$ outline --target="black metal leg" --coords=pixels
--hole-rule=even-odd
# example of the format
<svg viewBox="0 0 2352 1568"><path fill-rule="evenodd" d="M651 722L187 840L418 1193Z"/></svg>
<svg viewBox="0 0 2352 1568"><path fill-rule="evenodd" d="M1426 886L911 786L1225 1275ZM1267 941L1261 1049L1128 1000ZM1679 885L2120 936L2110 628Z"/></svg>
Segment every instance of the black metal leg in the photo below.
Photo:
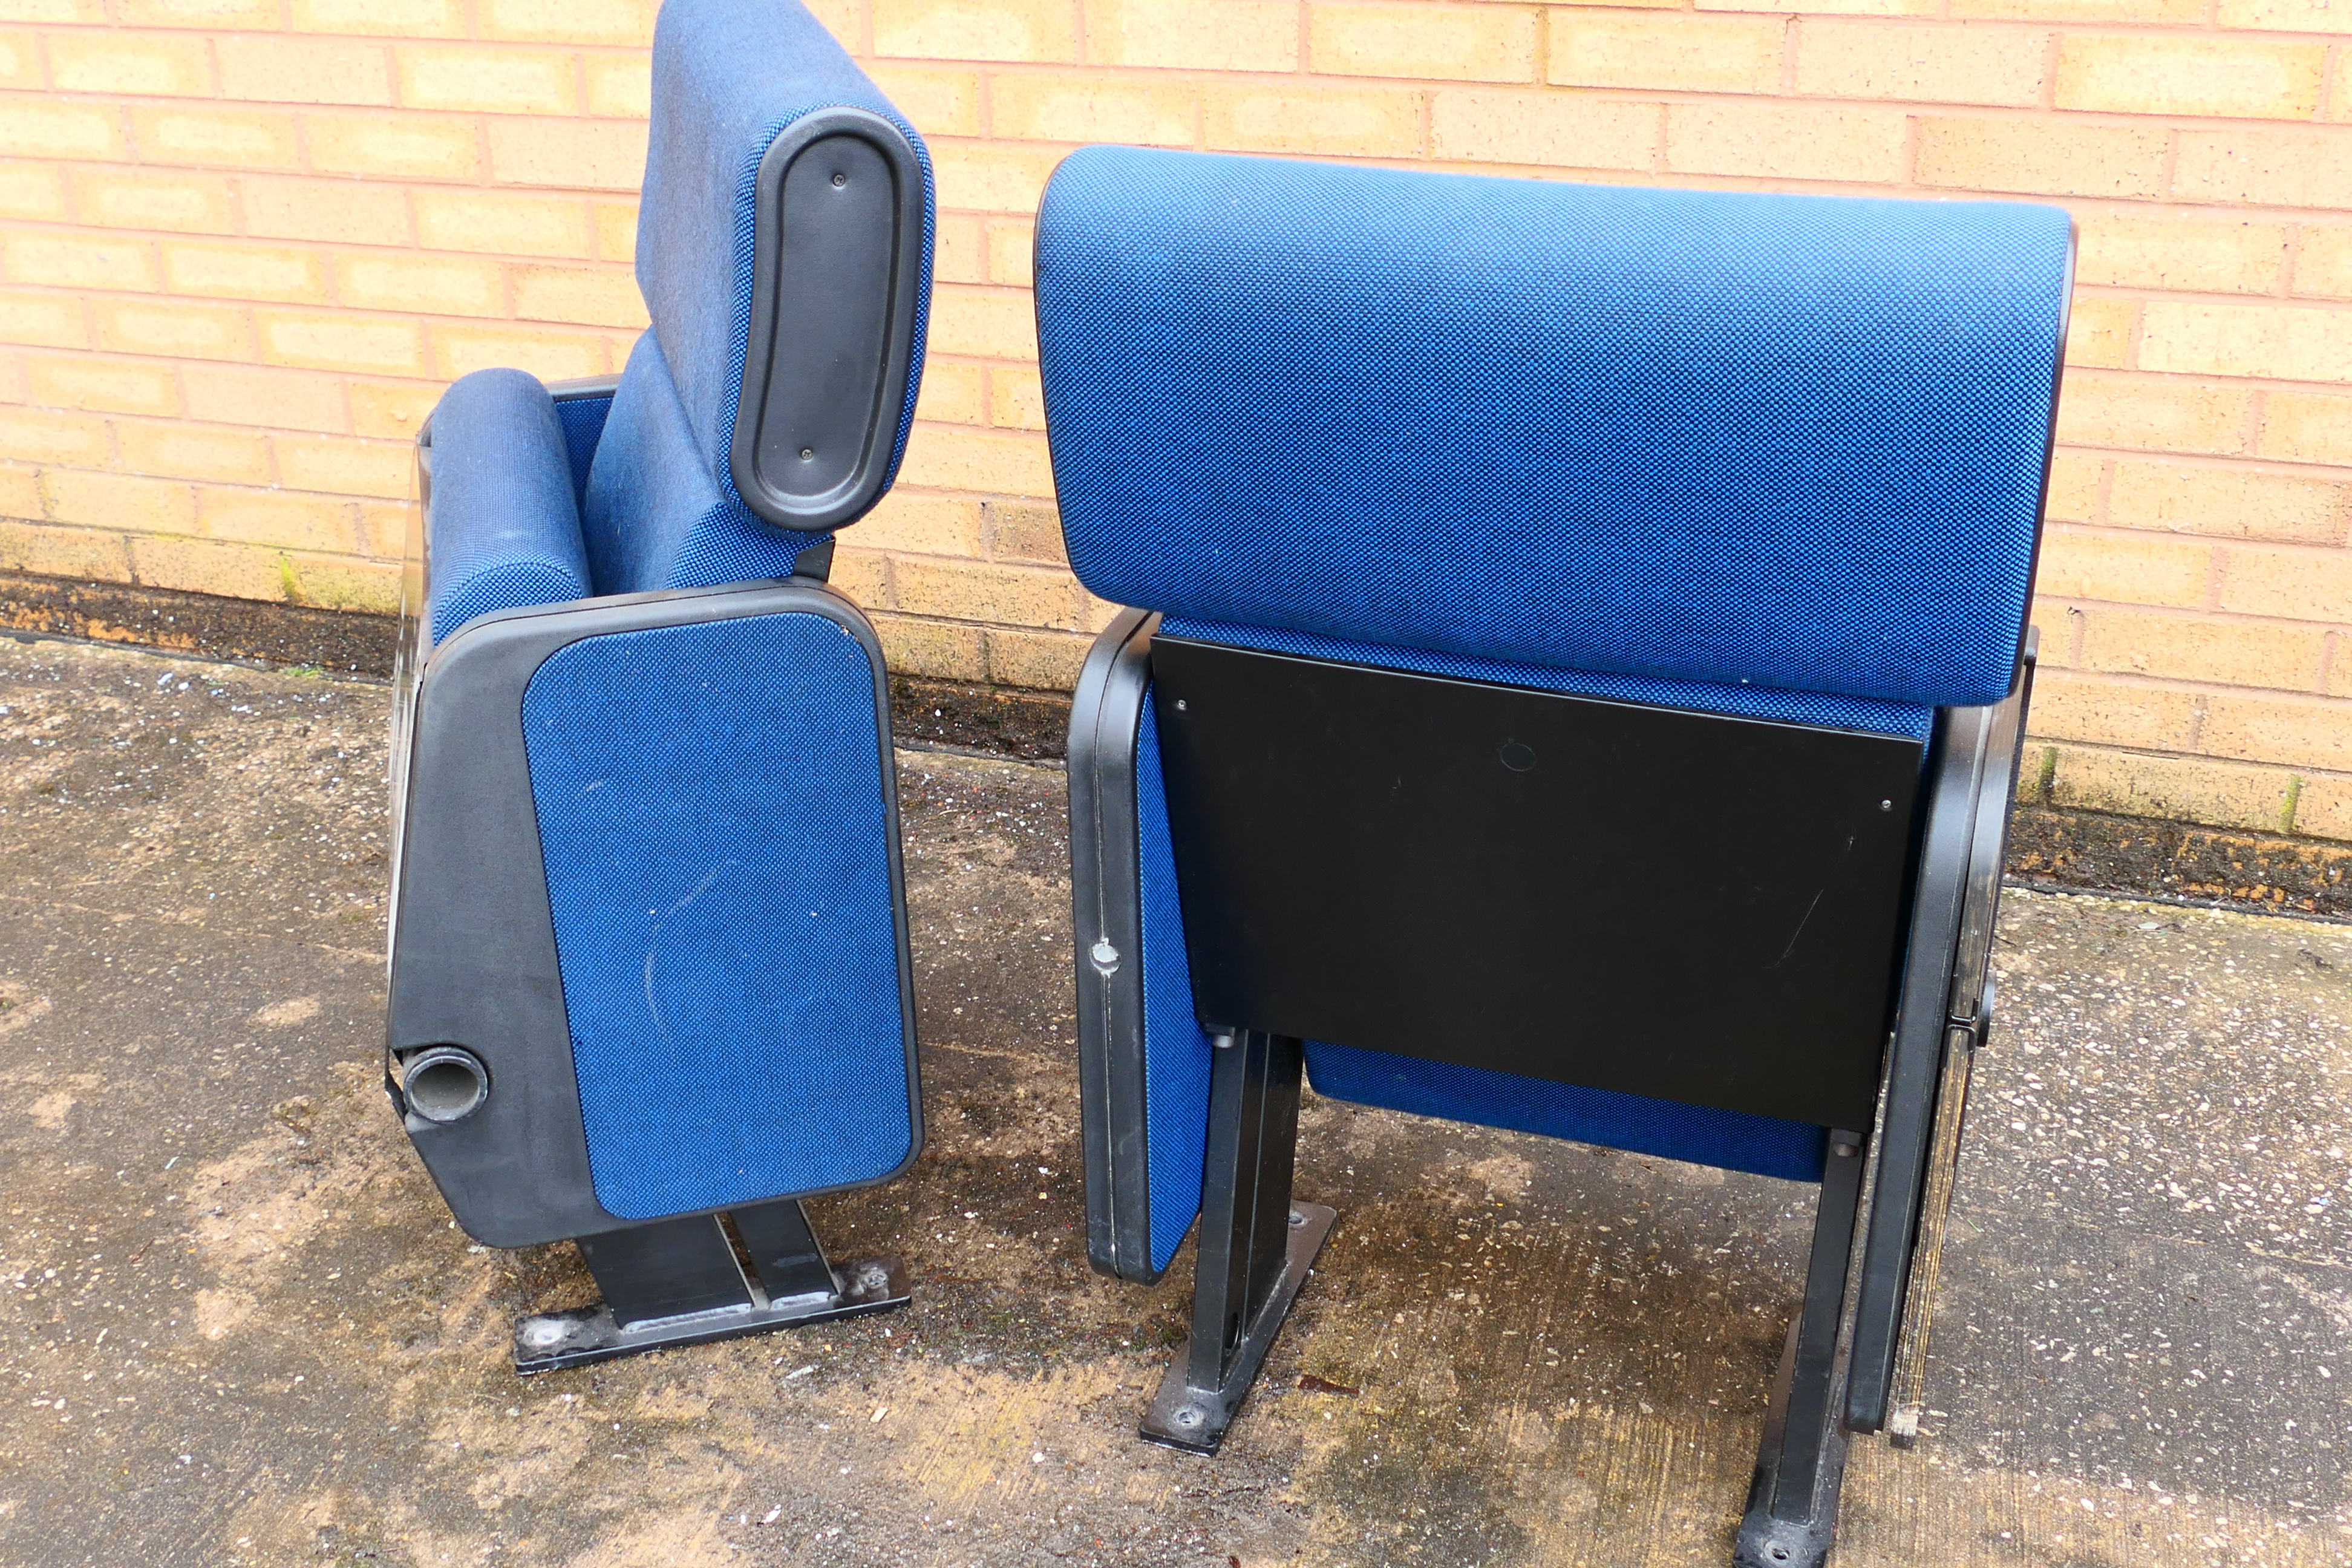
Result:
<svg viewBox="0 0 2352 1568"><path fill-rule="evenodd" d="M1292 1037L1241 1030L1217 1037L1211 1087L1208 1152L1198 1241L1192 1333L1144 1417L1140 1434L1150 1440L1204 1454L1216 1451L1336 1220L1336 1212L1321 1205L1294 1203L1291 1194L1302 1066L1302 1043Z"/></svg>
<svg viewBox="0 0 2352 1568"><path fill-rule="evenodd" d="M1834 1131L1821 1188L1804 1301L1790 1333L1768 1415L1750 1497L1735 1552L1735 1568L1821 1568L1833 1542L1848 1441L1839 1413L1844 1373L1838 1347L1864 1165L1861 1135Z"/></svg>
<svg viewBox="0 0 2352 1568"><path fill-rule="evenodd" d="M517 1372L529 1374L677 1345L694 1344L897 1308L910 1300L903 1266L895 1257L865 1260L836 1270L830 1266L797 1200L783 1200L733 1211L729 1215L752 1264L748 1273L719 1215L647 1223L577 1240L604 1300L597 1306L524 1318L517 1322L513 1352Z"/></svg>

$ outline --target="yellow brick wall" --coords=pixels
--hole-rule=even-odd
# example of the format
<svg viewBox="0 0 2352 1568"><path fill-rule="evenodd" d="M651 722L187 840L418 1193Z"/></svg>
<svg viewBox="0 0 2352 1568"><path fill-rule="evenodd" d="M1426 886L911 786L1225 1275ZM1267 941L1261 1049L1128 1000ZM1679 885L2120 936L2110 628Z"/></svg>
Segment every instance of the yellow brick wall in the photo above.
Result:
<svg viewBox="0 0 2352 1568"><path fill-rule="evenodd" d="M923 405L898 492L845 540L836 580L874 612L899 667L949 678L1066 687L1106 613L1063 568L1040 413L1027 283L1031 214L1047 174L1071 145L1098 140L1335 157L1546 177L1813 191L2041 196L2070 206L2084 243L2041 593L2040 775L2057 802L2352 839L2352 0L1815 0L1798 12L1734 0L1592 5L1367 0L819 0L815 8L928 135L940 177L938 290ZM391 603L415 428L446 379L483 364L520 364L551 378L616 370L644 318L629 271L654 0L0 0L0 567L376 610Z"/></svg>

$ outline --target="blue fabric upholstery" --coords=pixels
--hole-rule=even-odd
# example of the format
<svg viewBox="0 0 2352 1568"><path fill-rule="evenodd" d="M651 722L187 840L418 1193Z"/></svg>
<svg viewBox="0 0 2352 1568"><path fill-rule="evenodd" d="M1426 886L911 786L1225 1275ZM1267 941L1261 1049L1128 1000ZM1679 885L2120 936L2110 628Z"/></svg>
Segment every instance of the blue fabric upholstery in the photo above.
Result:
<svg viewBox="0 0 2352 1568"><path fill-rule="evenodd" d="M831 619L814 614L779 614L587 637L558 651L530 680L522 717L594 1188L603 1206L622 1218L646 1219L874 1180L893 1172L912 1152L913 1123L874 667L863 644Z"/></svg>
<svg viewBox="0 0 2352 1568"><path fill-rule="evenodd" d="M594 455L613 405L613 394L607 393L600 395L570 397L557 400L555 407L563 434L576 501L584 513L588 480Z"/></svg>
<svg viewBox="0 0 2352 1568"><path fill-rule="evenodd" d="M898 125L910 139L925 175L921 277L910 370L889 465L895 478L919 389L933 227L929 155L919 137L818 22L793 0L666 0L657 21L653 53L653 115L636 246L636 276L653 324L632 354L590 478L583 507L598 593L623 593L789 575L792 557L824 537L770 528L741 505L733 488L730 459L747 353L755 258L755 178L761 160L779 133L803 115L836 106L865 109Z"/></svg>
<svg viewBox="0 0 2352 1568"><path fill-rule="evenodd" d="M1097 596L1185 616L1479 658L1667 679L1806 690L1922 707L1991 702L2008 691L2026 611L2070 267L2069 219L2054 207L1584 186L1121 148L1086 148L1062 163L1045 195L1036 239L1038 331L1057 489L1073 568Z"/></svg>
<svg viewBox="0 0 2352 1568"><path fill-rule="evenodd" d="M449 386L432 416L432 489L428 548L430 636L436 646L467 620L493 611L580 599L591 591L564 438L554 404L540 382L521 371L495 369L473 373Z"/></svg>
<svg viewBox="0 0 2352 1568"><path fill-rule="evenodd" d="M1139 963L1144 1017L1147 1177L1150 1185L1150 1266L1155 1273L1165 1269L1197 1215L1202 1191L1213 1045L1197 1019L1191 984L1155 716L1147 699L1139 730L1135 767L1139 821Z"/></svg>

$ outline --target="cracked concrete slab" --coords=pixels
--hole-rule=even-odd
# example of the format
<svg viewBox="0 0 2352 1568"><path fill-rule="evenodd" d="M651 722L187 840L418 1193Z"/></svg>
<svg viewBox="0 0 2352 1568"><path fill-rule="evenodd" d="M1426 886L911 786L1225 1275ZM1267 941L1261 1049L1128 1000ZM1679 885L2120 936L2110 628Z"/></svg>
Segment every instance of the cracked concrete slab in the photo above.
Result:
<svg viewBox="0 0 2352 1568"><path fill-rule="evenodd" d="M811 1206L837 1246L906 1254L919 1294L907 1312L518 1381L505 1361L514 1315L584 1301L590 1284L567 1248L486 1251L454 1230L379 1090L386 689L54 640L0 642L0 1562L29 1564L765 1564L1602 1565L1725 1563L1810 1225L1809 1188L1310 1100L1298 1185L1342 1211L1339 1227L1222 1457L1208 1462L1139 1444L1134 1423L1185 1326L1186 1264L1150 1290L1098 1279L1083 1262L1061 775L1052 769L923 752L900 755L930 1142L906 1180ZM1927 1436L1909 1453L1857 1444L1836 1563L2110 1564L2352 1563L2352 928L2117 901L2012 892L1999 950L2005 1013L1981 1068L1938 1321Z"/></svg>

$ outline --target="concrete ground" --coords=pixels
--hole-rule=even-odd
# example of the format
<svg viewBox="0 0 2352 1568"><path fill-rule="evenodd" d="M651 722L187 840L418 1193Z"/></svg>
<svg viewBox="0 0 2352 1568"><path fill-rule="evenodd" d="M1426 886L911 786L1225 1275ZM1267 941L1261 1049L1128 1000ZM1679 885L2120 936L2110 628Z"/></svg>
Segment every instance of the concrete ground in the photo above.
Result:
<svg viewBox="0 0 2352 1568"><path fill-rule="evenodd" d="M1185 1266L1152 1290L1097 1279L1083 1263L1061 774L931 752L901 754L930 1142L907 1180L812 1207L837 1247L905 1253L919 1293L906 1313L518 1381L506 1362L512 1317L588 1296L569 1250L486 1251L453 1229L376 1087L383 981L384 687L53 641L0 643L0 1563L16 1564L1186 1564L1191 1566L1724 1563L1809 1226L1810 1189L1315 1101L1305 1118L1299 1188L1341 1208L1340 1226L1223 1457L1208 1462L1139 1444L1133 1426L1185 1321ZM1928 1435L1909 1453L1856 1445L1838 1564L2352 1563L2352 928L2153 905L2012 893L2000 950L2006 1012L1981 1071L1937 1331Z"/></svg>

